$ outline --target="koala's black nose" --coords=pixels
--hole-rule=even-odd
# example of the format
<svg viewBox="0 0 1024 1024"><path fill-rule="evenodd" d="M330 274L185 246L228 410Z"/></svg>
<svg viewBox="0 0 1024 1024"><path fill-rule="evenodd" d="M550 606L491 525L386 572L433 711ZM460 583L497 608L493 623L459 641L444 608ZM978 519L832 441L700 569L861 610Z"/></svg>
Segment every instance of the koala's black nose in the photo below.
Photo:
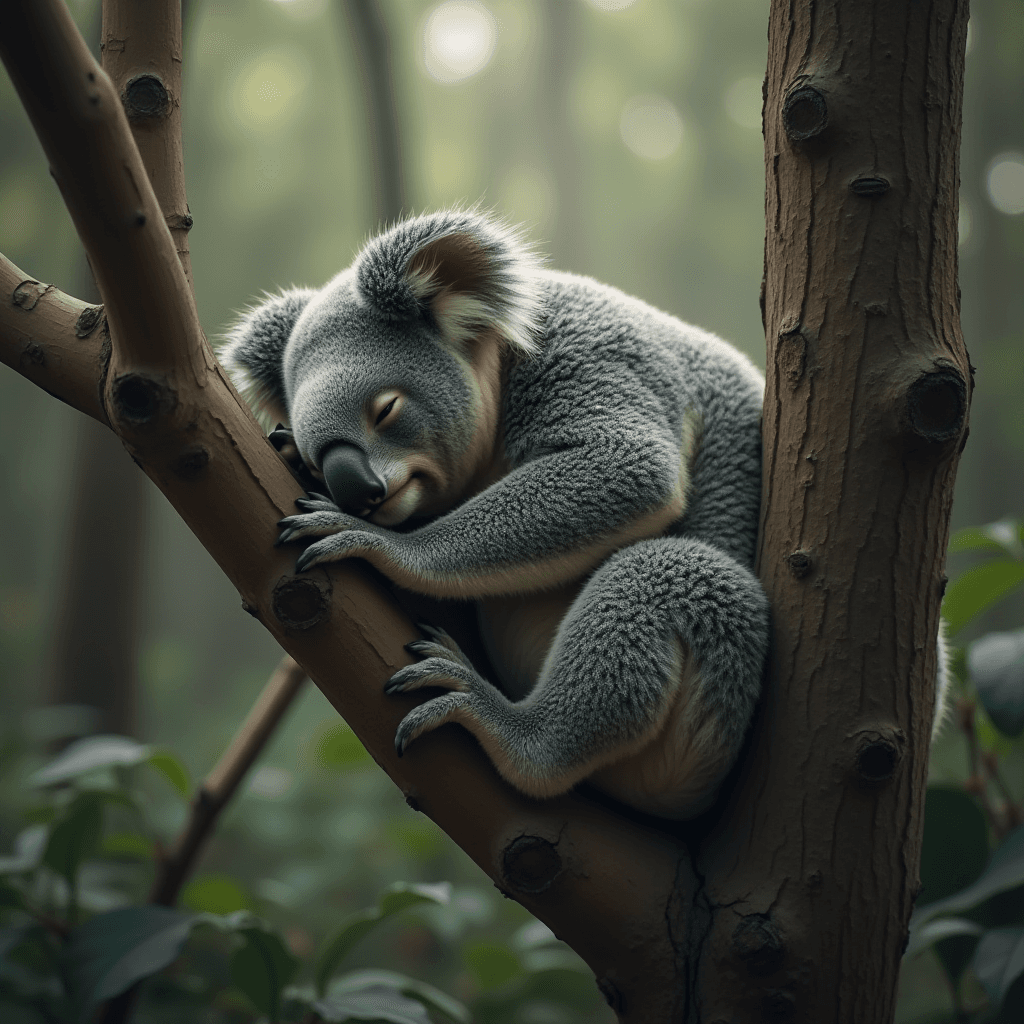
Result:
<svg viewBox="0 0 1024 1024"><path fill-rule="evenodd" d="M322 471L333 501L347 511L358 513L384 499L387 493L386 483L374 472L365 453L353 444L342 442L331 446L323 456Z"/></svg>

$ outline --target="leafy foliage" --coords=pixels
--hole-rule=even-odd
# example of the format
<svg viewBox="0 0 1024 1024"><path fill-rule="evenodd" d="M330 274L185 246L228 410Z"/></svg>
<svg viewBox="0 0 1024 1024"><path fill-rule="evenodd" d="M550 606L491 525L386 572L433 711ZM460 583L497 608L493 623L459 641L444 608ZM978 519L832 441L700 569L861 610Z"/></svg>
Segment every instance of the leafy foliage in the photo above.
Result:
<svg viewBox="0 0 1024 1024"><path fill-rule="evenodd" d="M949 1020L1002 1024L1024 1018L1024 812L1004 780L1005 766L1021 753L1017 741L1024 732L1024 630L983 635L954 659L958 677L957 713L971 774L959 785L932 785L927 796L921 871L923 889L911 922L908 958L932 948L947 979L953 998ZM1024 583L1024 528L1020 522L1007 520L958 532L951 540L951 551L972 552L984 560L966 570L948 589L942 610L954 635Z"/></svg>

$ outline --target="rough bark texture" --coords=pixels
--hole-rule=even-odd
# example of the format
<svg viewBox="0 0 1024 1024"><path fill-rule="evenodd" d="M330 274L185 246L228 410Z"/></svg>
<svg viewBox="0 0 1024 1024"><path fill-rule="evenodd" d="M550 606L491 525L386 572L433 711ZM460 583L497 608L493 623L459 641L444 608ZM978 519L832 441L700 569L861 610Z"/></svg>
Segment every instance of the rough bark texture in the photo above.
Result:
<svg viewBox="0 0 1024 1024"><path fill-rule="evenodd" d="M960 332L956 271L958 158L967 3L872 0L801 4L777 1L772 5L764 119L767 167L765 320L768 349L760 574L774 606L775 644L771 680L744 774L718 827L697 859L710 916L706 934L691 930L690 941L701 946L695 1021L885 1022L894 1016L898 968L916 892L944 561L956 463L965 438L971 372Z"/></svg>

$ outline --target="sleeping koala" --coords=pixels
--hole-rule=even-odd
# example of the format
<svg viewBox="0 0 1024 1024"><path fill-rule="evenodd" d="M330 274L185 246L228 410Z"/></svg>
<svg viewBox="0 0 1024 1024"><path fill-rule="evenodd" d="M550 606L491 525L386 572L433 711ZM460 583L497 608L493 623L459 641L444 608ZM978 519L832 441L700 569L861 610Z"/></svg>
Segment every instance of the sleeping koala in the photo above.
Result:
<svg viewBox="0 0 1024 1024"><path fill-rule="evenodd" d="M747 359L721 340L591 279L544 270L516 233L477 212L453 210L405 220L368 243L349 267L319 290L291 289L250 310L232 330L220 355L235 382L265 419L286 421L285 438L329 495L298 500L302 513L282 520L280 542L306 541L297 570L347 558L364 558L400 586L426 595L476 599L481 635L499 684L486 681L446 634L434 628L408 648L422 658L386 682L386 692L435 691L403 719L395 739L399 753L425 731L456 721L475 735L504 778L525 793L540 798L563 793L584 779L619 801L654 815L682 820L707 809L740 749L757 698L769 637L767 600L752 570L760 496L762 378Z"/></svg>

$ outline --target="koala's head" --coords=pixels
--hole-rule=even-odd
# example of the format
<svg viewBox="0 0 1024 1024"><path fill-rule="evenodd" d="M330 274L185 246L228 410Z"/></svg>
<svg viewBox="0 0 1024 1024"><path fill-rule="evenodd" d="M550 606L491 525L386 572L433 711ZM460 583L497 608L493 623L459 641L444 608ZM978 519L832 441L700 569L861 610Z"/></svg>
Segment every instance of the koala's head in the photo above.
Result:
<svg viewBox="0 0 1024 1024"><path fill-rule="evenodd" d="M501 367L505 352L527 356L537 349L539 299L536 284L537 260L512 230L472 211L449 211L403 221L368 243L350 266L321 289L291 289L253 308L232 328L219 354L224 365L265 426L282 420L291 426L300 455L315 476L323 478L335 503L380 525L394 526L414 516L432 515L448 510L471 494L494 461L500 407Z"/></svg>

